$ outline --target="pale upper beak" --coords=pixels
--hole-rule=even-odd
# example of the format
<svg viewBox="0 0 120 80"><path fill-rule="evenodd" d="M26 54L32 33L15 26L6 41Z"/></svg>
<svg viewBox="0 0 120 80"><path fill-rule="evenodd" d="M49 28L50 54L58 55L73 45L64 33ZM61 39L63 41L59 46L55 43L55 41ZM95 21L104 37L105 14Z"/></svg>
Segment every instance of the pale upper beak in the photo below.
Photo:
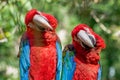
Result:
<svg viewBox="0 0 120 80"><path fill-rule="evenodd" d="M48 23L47 19L43 16L38 14L37 14L33 17L33 21L37 26L38 24L38 27L43 27L41 28L53 30L52 26ZM30 23L30 25L32 28L34 24ZM31 24L32 24L32 25L31 26ZM39 29L40 28L38 28L38 29Z"/></svg>
<svg viewBox="0 0 120 80"><path fill-rule="evenodd" d="M88 46L88 47L93 48L96 43L96 41L93 35L92 34L88 34L86 31L82 30L80 30L77 34L77 36L81 42Z"/></svg>

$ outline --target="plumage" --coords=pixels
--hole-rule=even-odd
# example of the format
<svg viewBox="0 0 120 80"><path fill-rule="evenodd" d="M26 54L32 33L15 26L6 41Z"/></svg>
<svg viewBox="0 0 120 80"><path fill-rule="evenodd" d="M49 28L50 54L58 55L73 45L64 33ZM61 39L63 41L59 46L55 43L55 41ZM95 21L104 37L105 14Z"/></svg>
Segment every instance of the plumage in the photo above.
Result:
<svg viewBox="0 0 120 80"><path fill-rule="evenodd" d="M20 54L21 52L19 63L20 61L20 74L21 80L28 80L28 79L29 73L28 75L29 71L29 69L28 71L30 64L30 58L29 60L30 49L29 42L25 34L24 34L21 39L20 48Z"/></svg>
<svg viewBox="0 0 120 80"><path fill-rule="evenodd" d="M25 19L26 29L27 27L25 34L24 40L21 41L22 44L20 46L20 76L21 80L56 80L60 80L61 76L62 64L62 50L60 41L55 31L55 30L57 26L57 20L52 15L37 11L36 9L31 9L26 15ZM40 18L38 17L39 18L33 17L36 15L41 16ZM48 24L53 28L54 29L49 28ZM40 21L41 17L43 17L42 20L41 19ZM36 21L37 21L37 23L33 22Z"/></svg>
<svg viewBox="0 0 120 80"><path fill-rule="evenodd" d="M85 24L80 24L76 26L73 30L71 34L72 36L72 44L68 45L64 48L63 55L63 63L62 76L62 80L100 80L101 74L101 70L99 62L100 61L100 57L99 55L101 51L101 49L104 49L105 48L105 44L103 39L98 35L94 32L93 31L90 27ZM83 31L84 33L82 34L78 32ZM85 37L84 36L85 33L85 36L89 36L87 38ZM71 74L71 78L70 76L69 74ZM69 67L72 66L72 68ZM68 76L63 76L66 75ZM87 39L89 40L86 40ZM91 45L93 46L90 46Z"/></svg>
<svg viewBox="0 0 120 80"><path fill-rule="evenodd" d="M65 56L62 57L64 58L63 61L64 59L63 64L62 76L62 80L72 80L72 79L74 72L76 64L76 62L74 60L74 52L68 50L65 52Z"/></svg>
<svg viewBox="0 0 120 80"><path fill-rule="evenodd" d="M102 67L100 66L98 70L98 76L97 80L101 80L102 72ZM100 64L100 63L99 62L99 64Z"/></svg>
<svg viewBox="0 0 120 80"><path fill-rule="evenodd" d="M61 45L59 41L57 41L56 43L57 55L57 59L58 57L57 61L57 65L56 76L56 80L61 80L62 68L62 49Z"/></svg>

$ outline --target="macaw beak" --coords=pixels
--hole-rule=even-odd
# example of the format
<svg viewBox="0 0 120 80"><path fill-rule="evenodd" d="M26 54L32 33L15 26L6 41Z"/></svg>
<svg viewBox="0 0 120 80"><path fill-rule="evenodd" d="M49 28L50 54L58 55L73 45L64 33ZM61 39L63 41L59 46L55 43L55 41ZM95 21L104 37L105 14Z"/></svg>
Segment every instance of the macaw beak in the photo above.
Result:
<svg viewBox="0 0 120 80"><path fill-rule="evenodd" d="M93 48L96 43L96 41L93 35L87 34L84 30L80 30L77 34L77 36L81 42L91 48Z"/></svg>
<svg viewBox="0 0 120 80"><path fill-rule="evenodd" d="M53 30L52 26L48 23L47 19L45 19L45 17L41 15L36 14L33 18L33 22L39 26L37 27L41 27L46 29L50 28L48 29Z"/></svg>

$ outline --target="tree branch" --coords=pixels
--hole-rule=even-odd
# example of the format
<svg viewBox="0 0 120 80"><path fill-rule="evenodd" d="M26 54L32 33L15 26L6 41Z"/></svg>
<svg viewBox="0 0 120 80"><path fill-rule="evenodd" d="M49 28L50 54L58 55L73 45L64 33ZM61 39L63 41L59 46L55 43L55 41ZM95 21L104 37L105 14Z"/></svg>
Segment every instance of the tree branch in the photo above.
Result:
<svg viewBox="0 0 120 80"><path fill-rule="evenodd" d="M109 34L111 33L111 30L107 29L105 25L104 24L100 22L100 20L96 15L94 11L91 11L91 15L96 22L98 23L100 28L104 31Z"/></svg>

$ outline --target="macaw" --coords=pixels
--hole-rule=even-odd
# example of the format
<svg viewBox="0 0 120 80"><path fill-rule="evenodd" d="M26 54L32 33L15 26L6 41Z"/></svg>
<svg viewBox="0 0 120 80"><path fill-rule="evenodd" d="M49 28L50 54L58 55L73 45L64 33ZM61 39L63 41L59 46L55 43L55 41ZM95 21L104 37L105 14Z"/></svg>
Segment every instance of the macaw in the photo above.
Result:
<svg viewBox="0 0 120 80"><path fill-rule="evenodd" d="M73 29L71 34L72 36L72 44L68 44L67 47L66 45L63 51L63 58L62 75L62 80L101 80L101 72L100 59L100 55L99 55L102 49L104 49L106 45L105 44L104 40L89 27L88 25L84 24L80 24L78 25Z"/></svg>
<svg viewBox="0 0 120 80"><path fill-rule="evenodd" d="M20 76L20 80L60 80L62 71L62 49L61 45L60 40L57 35L55 31L55 30L57 26L57 21L55 17L49 14L42 12L35 10L37 9L33 9L29 11L28 11L25 17L26 31L23 35L21 39L20 45L19 58Z"/></svg>

